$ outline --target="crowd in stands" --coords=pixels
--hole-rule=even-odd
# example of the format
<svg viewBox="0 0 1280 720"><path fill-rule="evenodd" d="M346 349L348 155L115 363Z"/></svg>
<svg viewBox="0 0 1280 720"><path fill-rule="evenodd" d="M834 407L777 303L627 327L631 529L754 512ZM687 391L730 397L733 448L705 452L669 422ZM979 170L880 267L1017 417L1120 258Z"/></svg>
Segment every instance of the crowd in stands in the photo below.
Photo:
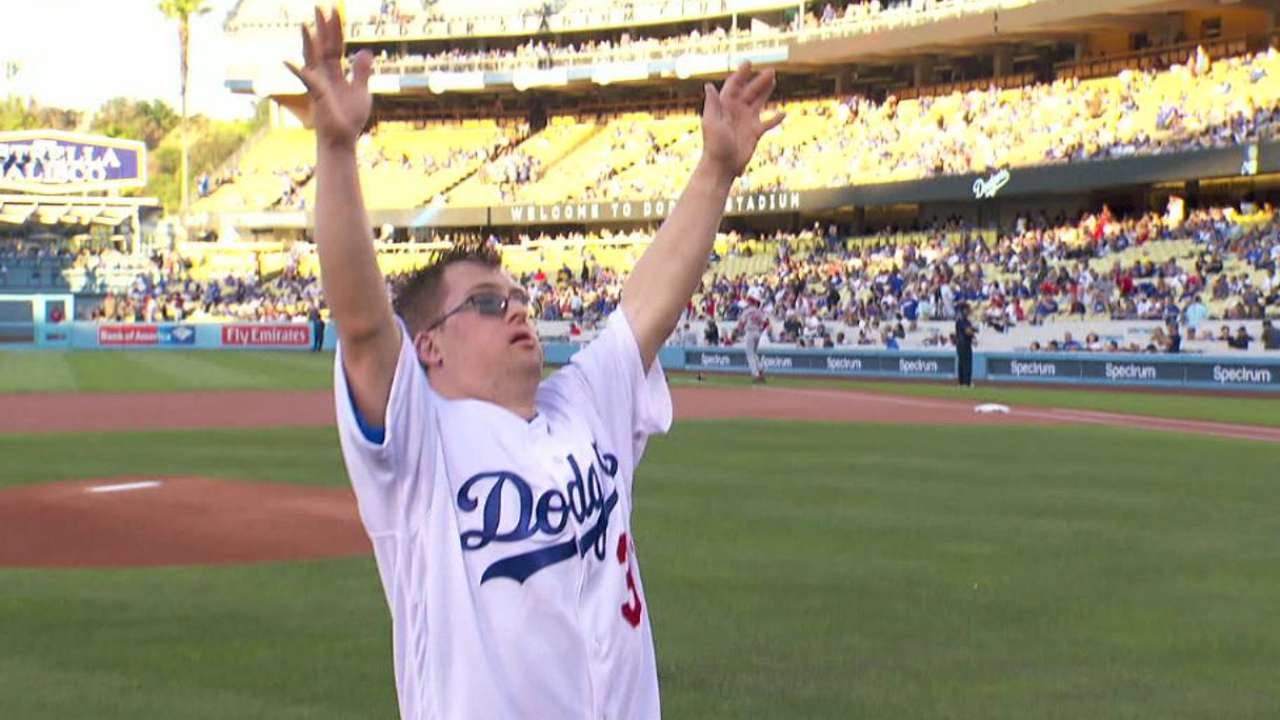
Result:
<svg viewBox="0 0 1280 720"><path fill-rule="evenodd" d="M1280 55L1273 49L1258 54L1212 62L1200 51L1185 64L1163 72L1128 72L1101 80L1068 79L1046 84L879 102L862 97L783 103L788 116L777 133L767 136L735 189L741 193L833 187L992 171L1023 166L1086 161L1237 145L1280 137ZM626 151L593 146L577 152L599 154L594 164L576 160L571 150L560 162L599 166L588 185L544 184L541 166L524 173L492 172L488 180L504 203L529 195L548 201L643 199L675 197L701 151L695 114L670 113L638 119L608 121ZM688 115L677 134L654 132L658 125ZM598 127L600 121L581 119L583 127Z"/></svg>
<svg viewBox="0 0 1280 720"><path fill-rule="evenodd" d="M20 259L45 259L71 257L75 254L65 246L30 240L19 237L0 237L0 261L16 261Z"/></svg>
<svg viewBox="0 0 1280 720"><path fill-rule="evenodd" d="M33 275L37 277L44 266L59 266L70 261L74 254L65 248L43 242L33 242L17 237L0 237L0 288L11 284L26 285Z"/></svg>
<svg viewBox="0 0 1280 720"><path fill-rule="evenodd" d="M611 63L643 61L692 52L701 53L727 52L731 46L740 51L749 47L748 41L778 37L778 31L760 25L747 29L728 28L716 26L704 34L695 29L686 35L663 37L634 35L629 31L621 33L616 39L592 39L558 45L532 38L510 49L473 50L453 48L429 55L415 54L391 55L384 49L375 59L375 68L381 72L463 71L532 68L542 69Z"/></svg>
<svg viewBox="0 0 1280 720"><path fill-rule="evenodd" d="M1191 340L1217 339L1209 319L1256 320L1280 312L1280 217L1270 205L1246 213L1222 208L1194 212L1185 219L1154 214L1119 219L1106 210L1085 215L1075 222L1026 217L1011 232L994 237L952 223L937 226L906 243L895 233L848 242L831 228L759 238L728 234L686 316L707 323L702 343L733 343L732 328L752 291L764 296L766 311L774 318L773 341L823 347L847 345L894 347L925 320L952 320L962 304L974 308L977 320L990 332L1005 332L1018 325L1036 326L1069 320L1161 320L1173 322ZM535 297L534 316L546 320L571 320L589 329L616 305L625 276L601 264L588 252L582 261L521 276ZM756 253L770 253L764 273L734 272ZM1149 345L1169 350L1167 338L1158 334ZM555 237L565 243L590 243L590 237ZM950 339L941 333L924 341L945 346ZM1167 251L1182 252L1157 262L1150 256ZM1087 341L1081 348L1107 349L1101 342ZM1070 350L1080 343L1067 339L1061 344ZM1238 329L1231 342L1243 341Z"/></svg>
<svg viewBox="0 0 1280 720"><path fill-rule="evenodd" d="M191 277L192 262L177 253L156 253L151 256L145 270L139 273L128 291L106 295L101 305L93 309L89 319L104 322L149 322L262 321L304 321L313 309L323 305L318 277L301 275L296 266L288 266L275 277L262 282L254 271L201 282Z"/></svg>
<svg viewBox="0 0 1280 720"><path fill-rule="evenodd" d="M504 15L478 15L451 9L440 3L428 10L419 5L385 0L377 12L348 23L351 38L439 37L491 35L526 35L596 27L634 27L640 21L667 21L731 15L735 8L726 0L671 0L649 3L578 2L552 13L540 2L524 8L512 8ZM797 34L821 29L832 34L857 34L931 22L940 18L1026 5L1035 0L855 0L825 4L816 12L808 12L774 28L759 21L742 35L775 35L783 42L782 30ZM519 66L526 63L564 65L578 64L589 56L620 51L604 61L616 61L695 51L707 52L705 37L695 32L658 41L652 38L623 41L619 43L551 46L538 42L509 51L449 53L415 61L448 70ZM777 10L791 10L795 4L778 3Z"/></svg>
<svg viewBox="0 0 1280 720"><path fill-rule="evenodd" d="M1141 341L1112 338L1103 339L1097 332L1089 332L1083 340L1076 339L1070 331L1064 332L1061 339L1051 339L1046 342L1032 341L1027 349L1032 352L1067 353L1078 352L1171 353L1184 352L1183 331L1178 322L1172 320L1154 328L1146 339ZM1212 341L1218 349L1248 350L1252 347L1261 347L1266 350L1280 350L1280 328L1270 318L1262 321L1259 336L1252 335L1244 325L1238 325L1234 333L1228 324L1221 325L1217 333L1207 332L1196 338L1192 330L1186 329L1188 340Z"/></svg>
<svg viewBox="0 0 1280 720"><path fill-rule="evenodd" d="M552 5L541 0L516 0L503 3L500 8L486 7L482 9L468 0L352 0L346 4L349 38L421 36L446 37L485 35L532 34L548 28L556 30L580 29L612 25L630 25L653 19L676 21L685 18L697 18L730 14L734 9L730 0L659 0L655 2L615 2L611 0L569 0ZM240 0L227 19L226 27L231 33L247 28L276 27L294 28L312 17L313 0ZM950 5L972 4L974 0L941 0ZM925 0L931 5L940 0ZM780 2L777 7L785 7L788 3ZM891 0L895 5L902 0Z"/></svg>
<svg viewBox="0 0 1280 720"><path fill-rule="evenodd" d="M739 192L820 188L908 180L954 174L985 173L1003 168L1116 158L1245 144L1280 137L1280 56L1274 48L1255 55L1211 62L1200 52L1186 63L1164 72L1128 72L1102 80L1066 80L1011 89L992 89L899 101L891 96L884 103L857 96L784 108L789 112L777 136L763 145L737 186ZM670 168L692 167L699 145L690 141L654 148L646 162L621 172L627 198L669 197L678 190L681 175Z"/></svg>
<svg viewBox="0 0 1280 720"><path fill-rule="evenodd" d="M767 135L734 189L740 193L799 190L900 181L1057 163L1078 162L1246 144L1280 138L1280 54L1273 48L1257 54L1214 60L1199 50L1171 70L1125 71L1116 76L1091 80L1069 79L1006 89L995 88L880 102L862 96L784 101L779 105L788 115L778 130ZM496 126L479 135L432 123L420 128L381 126L361 140L361 171L380 171L384 182L367 184L371 201L386 207L633 200L675 197L694 166L701 147L697 115L691 111L656 111L612 117L557 117L544 129L531 135L527 126ZM307 209L313 158L296 148L314 141L272 139L261 141L281 150L247 154L243 193L225 192L225 203L199 202L198 209ZM215 194L222 184L242 182L237 169L196 180L200 195Z"/></svg>
<svg viewBox="0 0 1280 720"><path fill-rule="evenodd" d="M879 235L846 239L833 225L760 237L729 233L718 238L709 269L685 316L705 326L700 343L723 344L735 341L734 326L750 295L757 294L773 321L769 336L775 342L817 347L864 346L894 348L928 321L950 321L966 305L985 332L1004 333L1015 327L1077 321L1073 329L1104 320L1158 320L1167 324L1145 344L1113 346L1089 333L1031 347L1049 350L1177 350L1183 338L1245 348L1256 340L1241 326L1219 325L1280 315L1280 216L1270 204L1196 210L1184 216L1173 202L1168 212L1118 217L1107 208L1073 219L1023 216L1006 232L979 231L952 220L909 234L887 231ZM97 318L120 321L280 320L301 319L321 303L319 284L300 267L307 250L295 254L281 273L264 282L252 271L201 282L190 277L191 262L176 254L156 254L130 288L103 305ZM618 305L626 270L651 238L638 230L627 236L517 236L506 238L508 266L530 293L532 316L541 320L571 322L570 335L591 330ZM82 253L76 264L110 263L113 255ZM945 332L925 336L923 344L944 346L951 342Z"/></svg>
<svg viewBox="0 0 1280 720"><path fill-rule="evenodd" d="M204 198L210 196L219 188L225 185L234 183L240 175L238 169L233 167L227 167L215 173L203 172L196 177L195 188L198 198Z"/></svg>
<svg viewBox="0 0 1280 720"><path fill-rule="evenodd" d="M307 210L307 204L302 190L314 174L314 163L298 163L291 169L276 169L270 172L278 184L278 193L274 198L267 201L266 209L283 210ZM205 199L225 185L232 185L243 175L238 168L230 167L215 174L203 173L196 178L195 185L197 199Z"/></svg>

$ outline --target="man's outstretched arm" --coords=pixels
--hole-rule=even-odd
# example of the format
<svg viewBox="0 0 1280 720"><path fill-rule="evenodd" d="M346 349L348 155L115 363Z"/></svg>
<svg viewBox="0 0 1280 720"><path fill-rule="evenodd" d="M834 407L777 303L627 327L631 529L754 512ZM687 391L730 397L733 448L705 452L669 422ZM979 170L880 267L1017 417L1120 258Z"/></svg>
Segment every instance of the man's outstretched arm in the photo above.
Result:
<svg viewBox="0 0 1280 720"><path fill-rule="evenodd" d="M703 154L676 206L660 228L650 248L642 255L624 286L621 305L638 343L643 366L648 370L662 344L672 332L704 272L733 180L745 169L762 134L782 122L781 114L762 122L760 114L776 82L772 69L755 75L746 62L727 79L719 91L707 83L702 122Z"/></svg>
<svg viewBox="0 0 1280 720"><path fill-rule="evenodd" d="M324 295L338 329L347 381L362 417L377 426L384 418L400 347L400 333L385 288L385 281L377 264L370 222L363 202L356 162L355 144L369 118L372 101L367 86L373 61L367 50L355 57L350 81L343 72L344 43L341 19L336 11L327 19L317 7L314 28L302 27L304 67L288 66L307 88L311 119L317 136L315 232Z"/></svg>

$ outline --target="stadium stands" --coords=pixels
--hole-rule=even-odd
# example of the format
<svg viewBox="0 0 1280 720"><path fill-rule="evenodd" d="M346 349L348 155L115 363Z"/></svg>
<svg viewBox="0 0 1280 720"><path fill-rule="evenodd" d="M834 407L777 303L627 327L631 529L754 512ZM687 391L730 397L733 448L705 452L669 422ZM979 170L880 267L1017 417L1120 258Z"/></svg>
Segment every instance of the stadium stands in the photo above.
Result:
<svg viewBox="0 0 1280 720"><path fill-rule="evenodd" d="M734 322L750 289L762 289L775 322L773 342L806 345L880 345L894 334L917 346L947 342L937 323L953 318L958 303L970 303L983 326L996 332L1042 327L1088 337L1087 328L1112 321L1178 321L1187 328L1188 341L1218 342L1209 323L1280 317L1280 216L1269 206L1243 212L1229 207L1197 211L1182 219L1152 214L1117 219L1107 209L1061 225L1026 217L1006 234L941 225L922 232L846 237L819 230L758 236L724 233L715 242L713 261L691 306L690 320ZM301 319L320 298L312 246L251 243L222 247L189 242L181 255L157 256L129 289L103 306L100 317L117 320ZM548 323L570 322L571 331L588 330L617 305L627 272L652 239L648 233L636 232L513 237L503 249L504 266L531 290L533 316ZM379 262L393 286L404 274L430 260L432 246L381 246ZM721 341L733 339L726 328Z"/></svg>
<svg viewBox="0 0 1280 720"><path fill-rule="evenodd" d="M457 38L483 36L532 35L544 30L556 32L666 24L729 16L738 10L777 11L793 9L796 3L785 0L756 0L746 3L723 0L666 0L642 3L617 3L606 0L573 0L554 6L538 2L508 4L503 15L475 15L473 3L437 2L427 12L408 3L382 2L374 12L351 9L348 28L353 39L382 39ZM926 2L881 2L877 0L856 0L845 3L826 3L821 10L794 19L787 29L793 33L813 33L825 37L840 37L901 28L973 14L1026 6L1043 0L930 0ZM241 25L253 22L253 17L239 18ZM286 22L278 16L266 22Z"/></svg>
<svg viewBox="0 0 1280 720"><path fill-rule="evenodd" d="M875 103L858 97L787 106L788 119L752 162L738 188L742 193L783 187L794 190L879 183L1059 162L1070 162L1238 144L1259 136L1276 138L1280 123L1280 55L1273 51L1210 63L1203 54L1189 64L1158 73L1125 71L1114 77L1089 81L1068 80L1013 89L980 91ZM665 197L673 191L672 182L691 167L700 145L692 138L620 173L615 198ZM577 199L566 192L561 200Z"/></svg>
<svg viewBox="0 0 1280 720"><path fill-rule="evenodd" d="M428 204L434 197L469 175L500 150L513 144L523 133L519 126L491 120L471 120L458 123L433 123L419 127L406 123L383 123L363 139L359 149L361 180L371 208L410 208ZM305 210L314 204L313 176L315 157L314 135L304 129L279 129L269 132L247 150L232 175L207 197L195 202L194 211L208 213L265 210Z"/></svg>
<svg viewBox="0 0 1280 720"><path fill-rule="evenodd" d="M236 169L226 181L206 197L197 201L192 208L197 212L254 211L275 208L287 203L298 187L309 179L315 164L315 149L314 134L302 129L274 129L262 136L260 140L247 148Z"/></svg>
<svg viewBox="0 0 1280 720"><path fill-rule="evenodd" d="M1212 61L1202 51L1167 71L1124 71L1115 76L1088 80L1064 79L1052 83L875 102L860 96L781 102L788 115L780 130L768 138L736 188L740 192L861 185L1056 163L1075 162L1233 145L1280 134L1280 54L1274 50ZM363 150L362 176L371 208L414 208L442 196L450 207L482 207L514 203L663 198L673 196L694 164L700 147L697 114L638 112L611 117L557 115L543 131L531 135L492 120L468 121L460 126L383 124ZM307 186L315 153L302 130L274 130L245 154L235 179L196 205L200 211L307 208L312 192Z"/></svg>
<svg viewBox="0 0 1280 720"><path fill-rule="evenodd" d="M777 48L783 84L775 109L787 113L781 129L764 137L752 163L732 188L736 195L833 189L843 199L779 214L732 215L688 315L695 324L729 323L719 340L726 341L747 291L765 291L776 343L878 345L892 336L917 347L947 342L939 328L966 302L986 328L1029 343L1114 322L1178 321L1198 332L1217 321L1247 321L1280 313L1280 218L1252 194L1276 201L1275 178L1253 181L1249 163L1274 170L1274 141L1280 137L1280 55L1237 23L1211 31L1198 15L1131 13L1155 38L1108 30L1072 43L1048 32L1036 42L998 39L975 51L972 66L934 73L925 57L938 49L878 49L867 62L850 49L864 39L927 37L929 23L960 18L993 23L1040 0L859 0L801 5L775 0L663 0L655 4L579 0L507 2L500 12L461 1L348 0L348 50L375 50L375 122L357 150L362 187L378 230L378 262L392 285L455 241L502 243L506 268L531 289L533 315L556 331L586 332L617 304L628 271L648 245L662 215L615 216L601 226L575 214L562 225L511 227L543 209L564 205L675 199L702 148L697 87L715 71L676 66L697 56ZM314 199L314 139L285 119L249 144L222 173L200 179L197 214L262 217L270 242L188 242L145 259L108 253L9 254L10 277L54 276L59 286L94 288L109 295L98 316L122 320L300 319L320 300L317 259L305 233ZM1227 169L1216 168L1211 191L1183 175L1135 190L1072 187L1069 193L1012 187L994 203L963 192L934 201L876 199L884 184L1100 160L1115 160L1218 148L1245 150ZM311 0L239 0L226 25L230 29L289 29L311 17ZM544 92L513 79L549 69L572 69L583 84ZM622 87L587 70L630 64L664 68ZM508 78L468 88L472 95L432 83L454 73ZM1172 194L1190 214L1149 212ZM252 92L281 93L279 86L250 73ZM1121 218L1100 205L1114 200L1130 214ZM290 216L274 233L271 215ZM278 110L297 98L283 92Z"/></svg>

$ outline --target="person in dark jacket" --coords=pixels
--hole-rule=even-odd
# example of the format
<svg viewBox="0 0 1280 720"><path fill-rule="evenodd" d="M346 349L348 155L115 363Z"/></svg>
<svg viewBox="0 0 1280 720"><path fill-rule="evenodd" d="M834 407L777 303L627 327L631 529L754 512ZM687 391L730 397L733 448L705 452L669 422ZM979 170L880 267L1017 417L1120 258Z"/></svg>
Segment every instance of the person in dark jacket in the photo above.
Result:
<svg viewBox="0 0 1280 720"><path fill-rule="evenodd" d="M958 383L962 386L972 387L972 372L973 346L977 331L969 318L970 309L967 303L962 303L957 306L957 319L955 325L955 341L957 352Z"/></svg>

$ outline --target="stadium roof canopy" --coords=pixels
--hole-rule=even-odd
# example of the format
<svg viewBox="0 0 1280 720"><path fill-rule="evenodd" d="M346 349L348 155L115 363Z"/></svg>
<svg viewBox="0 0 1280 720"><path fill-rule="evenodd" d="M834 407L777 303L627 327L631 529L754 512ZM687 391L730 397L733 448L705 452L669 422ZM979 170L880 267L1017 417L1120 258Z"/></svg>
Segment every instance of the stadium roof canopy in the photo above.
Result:
<svg viewBox="0 0 1280 720"><path fill-rule="evenodd" d="M7 195L0 195L0 224L19 225L27 224L84 226L95 225L114 227L135 215L140 208L159 206L156 198L104 198L77 196Z"/></svg>
<svg viewBox="0 0 1280 720"><path fill-rule="evenodd" d="M101 226L113 228L132 218L135 235L140 209L159 207L158 199L151 197L121 197L120 192L143 187L146 182L146 148L142 142L45 129L0 133L0 194L0 208L0 227L33 225L78 227Z"/></svg>

